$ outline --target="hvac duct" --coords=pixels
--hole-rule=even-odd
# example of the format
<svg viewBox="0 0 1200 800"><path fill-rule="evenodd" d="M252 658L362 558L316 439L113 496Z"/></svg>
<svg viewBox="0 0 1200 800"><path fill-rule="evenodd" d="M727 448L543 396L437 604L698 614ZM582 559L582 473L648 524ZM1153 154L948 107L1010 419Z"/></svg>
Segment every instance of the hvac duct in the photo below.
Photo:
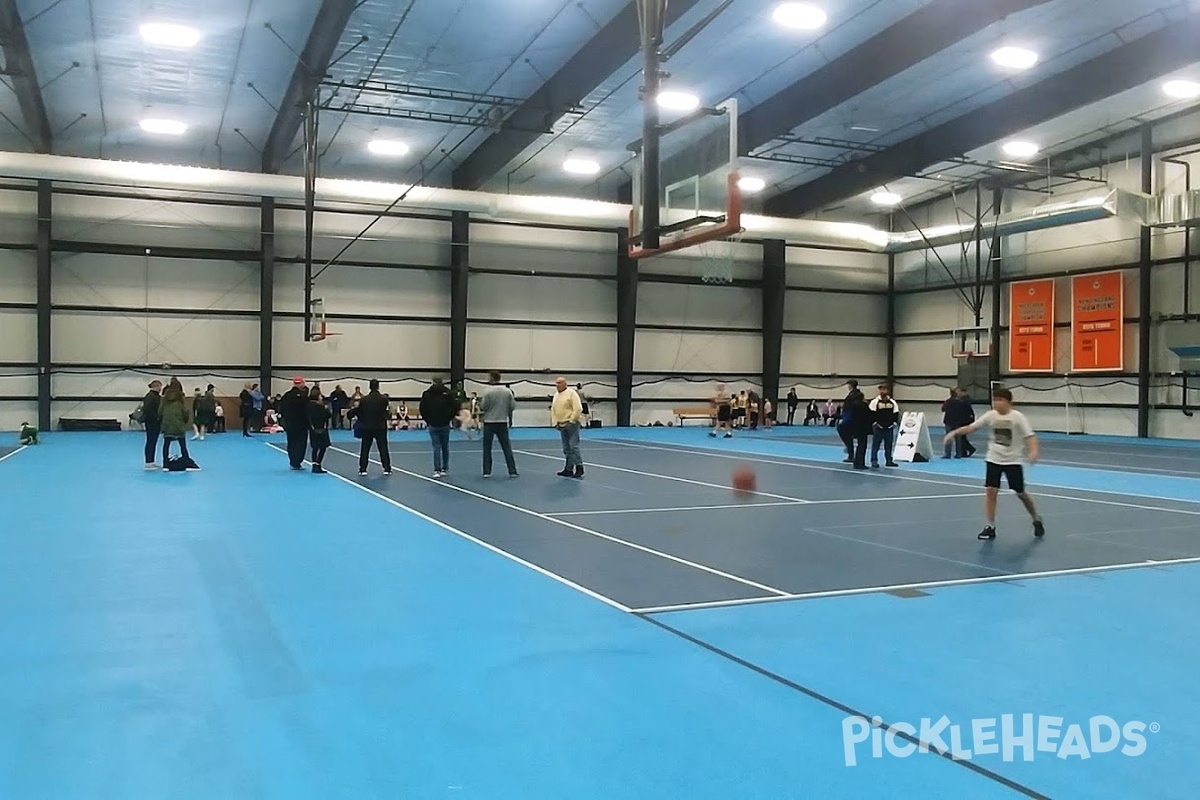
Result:
<svg viewBox="0 0 1200 800"><path fill-rule="evenodd" d="M0 152L0 175L13 178L146 189L159 189L293 200L304 199L304 181L302 177L26 153ZM408 192L397 208L468 212L482 217L513 222L558 222L582 227L613 228L628 225L628 205L561 197L496 194L375 182L322 178L316 181L317 198L323 201L383 207ZM1199 217L1200 191L1181 196L1154 198L1117 189L1106 189L1093 196L1002 215L999 221L986 226L991 234L1003 236L1109 218L1120 217L1155 226L1176 226ZM920 232L893 234L861 224L744 215L742 224L751 237L774 238L801 245L843 247L878 252L902 252L958 243L973 234L975 223L937 227Z"/></svg>

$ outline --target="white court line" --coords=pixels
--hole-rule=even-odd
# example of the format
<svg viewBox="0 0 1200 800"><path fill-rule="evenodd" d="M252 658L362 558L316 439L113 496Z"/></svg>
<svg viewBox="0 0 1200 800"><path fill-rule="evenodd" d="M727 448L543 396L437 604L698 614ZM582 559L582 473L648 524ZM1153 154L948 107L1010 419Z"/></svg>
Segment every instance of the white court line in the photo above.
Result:
<svg viewBox="0 0 1200 800"><path fill-rule="evenodd" d="M1035 498L1043 497L1087 503L1194 516L1200 516L1200 510L1188 510L1104 500L1092 498L1051 494L1040 491L1038 486L1088 493L1130 497L1139 495L1095 489L1080 489L1076 487L1039 483L1031 478L1032 492ZM685 453L724 459L781 465L795 468L848 474L845 468L811 464L793 460L789 461L761 457L752 453L734 455L697 449L688 450L622 442L623 447L657 450L674 453ZM856 471L863 476L978 489L980 485L963 483L948 479L921 478L893 472ZM1200 500L1185 500L1173 498L1150 498L1170 502L1197 504Z"/></svg>
<svg viewBox="0 0 1200 800"><path fill-rule="evenodd" d="M1069 461L1054 459L1039 459L1039 463L1053 465L1067 466L1086 469L1093 471L1111 473L1119 471L1134 474L1150 474L1163 475L1187 478L1200 478L1200 471L1185 471L1142 467L1135 467L1121 466L1120 470L1106 469L1087 462Z"/></svg>
<svg viewBox="0 0 1200 800"><path fill-rule="evenodd" d="M584 534L617 544L732 581L780 596L787 595L786 591L769 586L664 552L583 527L555 517L484 495L456 485L402 469L393 464L392 471L396 472L497 505L524 514L560 525ZM358 454L334 447L330 449L357 459ZM376 460L372 459L372 463L379 464Z"/></svg>
<svg viewBox="0 0 1200 800"><path fill-rule="evenodd" d="M671 481L730 491L730 486L673 476L641 471L617 466L589 462L584 467L603 469ZM812 502L804 499L764 492L751 491L746 494L786 501L795 504L805 504ZM514 449L514 453L551 460L561 460L563 456L556 456Z"/></svg>
<svg viewBox="0 0 1200 800"><path fill-rule="evenodd" d="M718 505L684 506L660 508L639 508L556 512L547 515L558 517L614 515L740 509L747 509L798 506L811 506L866 503L919 501L941 499L964 498L975 498L982 497L982 493L957 493L953 494L895 497L852 498L829 500L814 500L802 502L787 501L759 503L749 503ZM895 525L894 521L886 524Z"/></svg>
<svg viewBox="0 0 1200 800"><path fill-rule="evenodd" d="M532 563L432 517L334 472L327 471L327 474L439 528L471 542L507 559L624 612L631 612L630 608L614 600ZM269 442L265 444L282 453L286 453L285 449ZM306 459L305 463L312 463Z"/></svg>
<svg viewBox="0 0 1200 800"><path fill-rule="evenodd" d="M10 458L27 449L28 445L23 445L9 453L0 457L0 463Z"/></svg>
<svg viewBox="0 0 1200 800"><path fill-rule="evenodd" d="M728 504L720 505L685 506L657 508L638 508L573 511L548 513L547 516L556 517L591 516L663 513L694 511L706 511L736 509L748 509L770 507L803 506L809 504L804 502L784 501L778 502Z"/></svg>
<svg viewBox="0 0 1200 800"><path fill-rule="evenodd" d="M786 597L750 598L639 608L632 609L635 614L649 614L730 607L795 600L828 598L883 593L904 590L961 586L1005 582L1018 582L1031 579L1090 574L1144 568L1153 568L1200 563L1200 556L1165 560L1150 560L1120 564L1002 575L960 579L876 586L851 589L792 594Z"/></svg>

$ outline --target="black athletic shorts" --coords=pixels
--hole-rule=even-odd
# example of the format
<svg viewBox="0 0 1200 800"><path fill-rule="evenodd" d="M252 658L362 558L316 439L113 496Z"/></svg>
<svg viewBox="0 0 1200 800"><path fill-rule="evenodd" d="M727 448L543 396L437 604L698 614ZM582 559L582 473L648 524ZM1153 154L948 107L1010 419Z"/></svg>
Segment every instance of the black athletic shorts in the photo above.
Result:
<svg viewBox="0 0 1200 800"><path fill-rule="evenodd" d="M1001 489L1001 476L1005 478L1010 489L1014 492L1019 494L1025 492L1025 481L1022 465L999 465L987 461L985 487Z"/></svg>
<svg viewBox="0 0 1200 800"><path fill-rule="evenodd" d="M720 422L727 422L731 421L732 411L731 407L726 404L718 405L717 416L717 420Z"/></svg>

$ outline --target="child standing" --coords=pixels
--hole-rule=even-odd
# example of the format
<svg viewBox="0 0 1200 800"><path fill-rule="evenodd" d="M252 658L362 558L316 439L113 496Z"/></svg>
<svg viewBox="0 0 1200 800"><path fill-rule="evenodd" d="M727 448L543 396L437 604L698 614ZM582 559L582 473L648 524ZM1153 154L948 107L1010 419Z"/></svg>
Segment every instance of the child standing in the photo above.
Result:
<svg viewBox="0 0 1200 800"><path fill-rule="evenodd" d="M970 424L948 433L945 438L946 444L959 437L968 435L982 428L990 429L990 438L986 460L985 528L978 535L979 540L992 540L996 538L995 522L997 499L1002 477L1006 480L1009 488L1015 492L1032 518L1034 536L1040 538L1045 535L1044 525L1036 509L1033 499L1026 490L1023 462L1035 463L1039 455L1039 444L1031 425L1022 413L1014 409L1011 391L999 387L993 393L993 409Z"/></svg>

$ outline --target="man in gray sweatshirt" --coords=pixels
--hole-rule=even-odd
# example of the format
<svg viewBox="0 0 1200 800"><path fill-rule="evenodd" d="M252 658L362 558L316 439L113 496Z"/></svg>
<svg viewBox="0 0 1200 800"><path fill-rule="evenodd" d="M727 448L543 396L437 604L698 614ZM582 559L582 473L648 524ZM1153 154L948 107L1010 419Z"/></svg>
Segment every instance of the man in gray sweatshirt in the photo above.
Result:
<svg viewBox="0 0 1200 800"><path fill-rule="evenodd" d="M489 375L489 386L480 401L479 407L483 425L483 477L490 477L492 469L492 446L494 438L498 438L503 452L510 477L517 477L518 473L510 441L509 424L515 405L515 400L512 392L500 384L501 377L499 372L493 370Z"/></svg>

